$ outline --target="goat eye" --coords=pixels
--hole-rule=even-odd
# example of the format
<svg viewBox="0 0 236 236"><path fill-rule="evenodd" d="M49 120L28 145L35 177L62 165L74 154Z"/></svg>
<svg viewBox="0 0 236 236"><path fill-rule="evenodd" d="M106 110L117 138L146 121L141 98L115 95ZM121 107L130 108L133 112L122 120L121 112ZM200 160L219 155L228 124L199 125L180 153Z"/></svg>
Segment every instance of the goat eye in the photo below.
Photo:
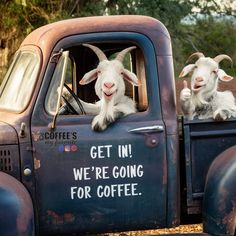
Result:
<svg viewBox="0 0 236 236"><path fill-rule="evenodd" d="M194 69L197 69L199 67L196 65L195 64Z"/></svg>
<svg viewBox="0 0 236 236"><path fill-rule="evenodd" d="M102 72L100 70L96 72L99 74Z"/></svg>
<svg viewBox="0 0 236 236"><path fill-rule="evenodd" d="M122 72L119 74L123 75L125 73Z"/></svg>
<svg viewBox="0 0 236 236"><path fill-rule="evenodd" d="M217 73L217 70L215 70L211 71L215 74Z"/></svg>

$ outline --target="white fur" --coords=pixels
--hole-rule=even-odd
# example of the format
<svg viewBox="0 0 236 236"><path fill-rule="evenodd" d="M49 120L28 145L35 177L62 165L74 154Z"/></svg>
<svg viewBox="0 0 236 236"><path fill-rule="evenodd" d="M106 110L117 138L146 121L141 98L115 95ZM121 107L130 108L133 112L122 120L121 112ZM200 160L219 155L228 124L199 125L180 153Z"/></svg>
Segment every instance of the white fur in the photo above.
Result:
<svg viewBox="0 0 236 236"><path fill-rule="evenodd" d="M193 119L195 117L199 119L205 119L212 118L216 120L224 120L231 117L236 117L236 110L235 99L231 91L225 91L223 92L217 91L218 81L219 79L223 81L229 81L233 78L225 73L222 69L219 69L219 65L214 59L207 57L200 57L195 64L191 64L184 67L179 77L185 77L188 73L192 73L191 80L191 90L186 85L186 81L183 89L182 89L180 93L180 102L184 116L189 119Z"/></svg>
<svg viewBox="0 0 236 236"><path fill-rule="evenodd" d="M114 121L119 118L136 112L136 105L134 101L130 98L125 95L125 86L124 79L125 79L134 85L138 87L139 82L135 74L125 69L123 65L120 61L115 59L110 61L106 60L100 61L96 69L94 69L86 73L79 83L83 85L87 84L96 79L95 87L95 91L100 100L94 104L89 103L82 101L81 102L86 113L87 114L96 115L92 122L92 129L96 131L101 131L106 129L108 125ZM80 115L81 112L75 100L71 97L70 102L71 104L76 110ZM113 85L107 87L106 85Z"/></svg>

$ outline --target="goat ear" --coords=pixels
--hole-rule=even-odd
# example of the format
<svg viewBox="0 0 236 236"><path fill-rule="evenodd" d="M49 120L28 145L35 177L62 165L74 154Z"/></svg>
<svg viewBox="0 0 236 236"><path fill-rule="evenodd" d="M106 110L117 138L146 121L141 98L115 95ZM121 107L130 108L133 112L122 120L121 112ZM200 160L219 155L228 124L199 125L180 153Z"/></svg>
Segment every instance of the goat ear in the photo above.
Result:
<svg viewBox="0 0 236 236"><path fill-rule="evenodd" d="M179 76L179 78L181 78L185 76L189 73L192 72L195 66L195 64L190 64L186 66L185 66L182 70Z"/></svg>
<svg viewBox="0 0 236 236"><path fill-rule="evenodd" d="M86 73L80 81L79 84L84 85L85 85L91 82L97 78L97 69L94 69Z"/></svg>
<svg viewBox="0 0 236 236"><path fill-rule="evenodd" d="M123 78L129 82L130 83L134 85L134 86L138 86L141 85L141 84L136 75L128 70L127 69L123 69Z"/></svg>
<svg viewBox="0 0 236 236"><path fill-rule="evenodd" d="M234 78L231 76L227 75L225 71L221 69L218 69L217 73L218 77L221 81L228 82L232 80Z"/></svg>

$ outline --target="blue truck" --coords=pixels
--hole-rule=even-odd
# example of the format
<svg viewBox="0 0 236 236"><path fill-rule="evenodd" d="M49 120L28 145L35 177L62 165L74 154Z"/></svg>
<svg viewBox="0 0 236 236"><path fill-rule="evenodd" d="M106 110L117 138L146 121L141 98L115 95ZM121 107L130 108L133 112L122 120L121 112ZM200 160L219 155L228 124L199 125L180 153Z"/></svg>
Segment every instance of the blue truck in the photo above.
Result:
<svg viewBox="0 0 236 236"><path fill-rule="evenodd" d="M71 19L54 23L38 28L27 36L15 54L0 88L0 236L33 235L79 235L172 227L185 223L203 223L203 233L190 235L235 235L236 223L236 122L233 118L222 122L196 119L189 121L177 115L174 70L170 35L164 25L158 20L144 16L102 16ZM125 66L134 72L142 84L135 88L127 83L126 92L137 104L137 113L119 119L102 132L96 132L91 129L91 122L94 116L85 114L77 115L68 105L61 110L62 87L67 86L74 94L84 101L92 103L98 101L92 84L80 86L79 82L85 73L96 67L98 58L90 49L83 46L84 42L100 48L110 58L123 49L130 46L137 47L126 56Z"/></svg>

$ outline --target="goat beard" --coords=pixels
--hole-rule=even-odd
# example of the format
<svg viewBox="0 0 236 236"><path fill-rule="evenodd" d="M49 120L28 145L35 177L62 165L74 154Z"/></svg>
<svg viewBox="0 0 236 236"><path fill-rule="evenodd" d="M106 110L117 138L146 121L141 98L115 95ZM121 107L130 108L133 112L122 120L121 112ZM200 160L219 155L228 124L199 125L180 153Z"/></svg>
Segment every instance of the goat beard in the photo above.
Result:
<svg viewBox="0 0 236 236"><path fill-rule="evenodd" d="M193 93L192 98L193 103L196 107L200 107L208 104L210 103L206 100L208 99L201 91L197 93Z"/></svg>

